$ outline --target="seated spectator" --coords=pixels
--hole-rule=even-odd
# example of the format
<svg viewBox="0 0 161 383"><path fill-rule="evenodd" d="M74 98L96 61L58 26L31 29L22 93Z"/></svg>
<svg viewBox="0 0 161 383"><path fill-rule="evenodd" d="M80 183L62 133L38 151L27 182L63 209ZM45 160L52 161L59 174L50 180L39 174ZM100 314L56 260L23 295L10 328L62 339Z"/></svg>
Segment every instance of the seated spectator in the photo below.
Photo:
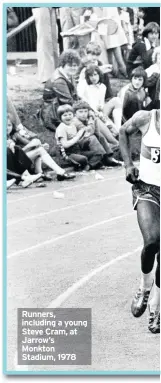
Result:
<svg viewBox="0 0 161 383"><path fill-rule="evenodd" d="M160 46L159 46L155 48L154 51L152 55L152 64L148 69L147 67L146 71L148 78L154 73L159 73L160 75Z"/></svg>
<svg viewBox="0 0 161 383"><path fill-rule="evenodd" d="M43 164L50 168L52 170L56 172L57 176L57 180L61 181L63 180L67 180L75 178L75 175L72 173L64 172L66 171L56 164L56 163L47 152L45 148L45 144L43 145L42 145L40 140L35 138L30 141L29 141L23 137L18 133L14 131L12 124L11 125L8 135L8 140L10 140L12 145L13 144L22 144L23 146L23 152L25 152L27 157L31 160L34 165L35 172L37 173L41 173L41 176L45 181L53 179L47 175L43 173L42 166ZM8 120L8 126L9 124L9 118Z"/></svg>
<svg viewBox="0 0 161 383"><path fill-rule="evenodd" d="M93 133L93 122L88 122L88 106L78 102L78 104L74 106L75 114L75 119L73 113L73 109L70 105L66 105L59 107L58 112L60 118L62 122L58 127L56 131L56 136L57 144L62 145L65 151L67 156L71 158L82 168L90 169L94 169L99 168L103 163L105 166L106 159L108 159L108 155ZM115 161L115 166L119 164L114 159L113 164ZM110 154L111 156L112 152L109 147ZM83 119L84 123L81 123ZM112 165L112 158L111 163Z"/></svg>
<svg viewBox="0 0 161 383"><path fill-rule="evenodd" d="M112 96L112 91L108 75L108 73L112 71L112 65L110 64L106 64L104 65L100 60L101 51L101 47L100 45L96 43L91 41L86 46L85 56L82 59L77 73L78 77L78 82L81 82L85 80L85 69L89 64L93 64L99 66L103 74L103 82L106 86L107 90L106 91L106 99L110 99Z"/></svg>
<svg viewBox="0 0 161 383"><path fill-rule="evenodd" d="M57 109L59 105L67 104L72 105L74 101L78 100L77 92L72 78L76 75L80 62L80 58L77 52L73 50L67 50L61 54L60 59L59 66L54 72L52 77L46 82L43 95L43 100L44 100L41 111L41 115L43 120L46 127L50 129L55 130L56 126L58 126L60 121L57 114Z"/></svg>
<svg viewBox="0 0 161 383"><path fill-rule="evenodd" d="M146 85L148 89L149 96L151 100L150 104L149 104L147 109L149 110L156 109L160 109L160 47L158 47L154 49L154 54L153 52L152 59L153 63L150 67L146 69L146 72L148 77L146 83Z"/></svg>
<svg viewBox="0 0 161 383"><path fill-rule="evenodd" d="M99 118L110 127L114 137L117 137L121 126L121 117L122 113L120 101L117 97L110 98L112 99L105 103L105 98L107 89L105 84L103 82L103 75L99 67L95 65L89 65L85 70L85 77L86 83L84 80L81 87L81 81L78 88L78 95L87 102L94 111ZM115 123L113 123L110 119L111 116Z"/></svg>
<svg viewBox="0 0 161 383"><path fill-rule="evenodd" d="M99 167L102 158L102 154L91 150L90 149L88 144L84 145L83 137L84 137L86 132L85 127L78 130L77 129L73 121L73 108L68 104L58 107L58 114L61 122L57 128L55 136L57 141L57 145L62 145L68 157L72 159L76 164L75 169L79 168L82 169L86 168L87 169L91 168Z"/></svg>
<svg viewBox="0 0 161 383"><path fill-rule="evenodd" d="M32 162L18 145L17 147L10 137L10 135L12 131L12 125L8 117L7 126L7 180L13 182L8 182L7 185L8 188L11 187L14 183L18 184L21 182L22 187L26 188L34 182L41 178L41 173L33 174L34 170Z"/></svg>
<svg viewBox="0 0 161 383"><path fill-rule="evenodd" d="M152 57L153 51L156 45L159 35L159 33L160 29L158 24L154 22L149 22L145 27L142 34L142 39L138 39L133 45L132 49L129 55L127 62L127 72L129 77L133 69L140 65L142 65L145 69L149 67L152 63Z"/></svg>
<svg viewBox="0 0 161 383"><path fill-rule="evenodd" d="M131 81L130 84L126 85L119 93L122 105L123 121L124 122L132 117L137 111L142 110L143 110L145 105L144 104L147 95L145 89L146 80L147 76L145 71L142 67L138 67L132 71L130 77Z"/></svg>
<svg viewBox="0 0 161 383"><path fill-rule="evenodd" d="M80 59L76 51L70 50L67 51L62 53L60 57L60 65L55 72L52 79L47 82L44 89L44 93L43 97L45 102L42 106L41 113L45 126L50 129L55 131L55 127L59 125L60 121L57 112L58 106L66 104L72 105L74 101L80 100L78 95L77 91L73 82L73 78L76 74L78 70L78 66L80 62ZM108 141L114 145L118 145L118 141L112 134L106 125L100 120L96 121L99 126L99 130L104 133Z"/></svg>
<svg viewBox="0 0 161 383"><path fill-rule="evenodd" d="M94 113L86 102L81 101L77 101L77 102L73 104L74 117L73 121L78 130L82 128L85 128L86 132L84 136L85 137L89 137L95 135L94 146L96 149L96 151L102 151L102 148L100 148L100 143L104 150L104 153L102 161L104 165L109 166L117 166L121 164L120 162L116 161L113 157L113 148L118 149L118 146L113 146L109 144L106 138L100 131L98 127L97 120ZM93 140L91 146L91 141L90 143L91 147L93 144ZM98 142L99 140L99 144L98 146ZM97 137L97 142L96 140Z"/></svg>

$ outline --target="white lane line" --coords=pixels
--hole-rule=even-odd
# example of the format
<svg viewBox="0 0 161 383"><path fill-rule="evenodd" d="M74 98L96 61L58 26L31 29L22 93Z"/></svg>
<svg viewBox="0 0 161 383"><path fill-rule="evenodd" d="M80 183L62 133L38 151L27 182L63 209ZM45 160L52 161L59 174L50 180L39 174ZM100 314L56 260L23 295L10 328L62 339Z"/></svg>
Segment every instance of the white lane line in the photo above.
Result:
<svg viewBox="0 0 161 383"><path fill-rule="evenodd" d="M61 306L68 298L80 288L82 287L94 277L94 276L118 262L136 253L141 250L141 247L139 247L134 250L121 255L110 261L104 264L99 266L91 271L72 285L55 299L47 306L48 309L57 308ZM17 360L18 362L18 356L16 351L14 359L14 370L17 371L29 371L29 365L23 365L25 366L18 365Z"/></svg>
<svg viewBox="0 0 161 383"><path fill-rule="evenodd" d="M8 220L7 226L9 226L20 223L24 221L35 219L48 215L59 212L68 210L79 207L88 205L102 201L108 200L122 196L129 194L129 192L125 192L127 193L120 193L109 196L104 197L95 199L77 204L70 205L65 207L47 211L37 214L33 215L29 216L31 215L25 217L14 220Z"/></svg>
<svg viewBox="0 0 161 383"><path fill-rule="evenodd" d="M21 201L28 199L40 197L52 194L54 191L58 191L61 192L65 190L70 190L83 187L89 186L94 184L101 183L108 181L117 180L125 177L123 176L119 176L117 177L105 178L102 180L96 180L91 182L73 185L74 186L63 187L59 189L54 190L54 188L48 192L40 193L34 193L30 195L27 195L23 197L10 200L9 199L7 203L9 204Z"/></svg>
<svg viewBox="0 0 161 383"><path fill-rule="evenodd" d="M118 216L105 220L101 221L91 225L86 226L74 231L69 232L63 235L58 236L45 241L41 242L37 244L24 249L19 250L15 252L9 254L7 257L9 259L22 254L25 254L32 251L40 248L44 246L49 245L58 241L75 235L79 233L81 233L105 224L122 219L135 214L134 210L133 212Z"/></svg>
<svg viewBox="0 0 161 383"><path fill-rule="evenodd" d="M87 274L76 282L61 294L49 304L47 308L55 308L60 307L61 304L65 302L68 298L80 288L90 281L90 279L107 268L114 265L116 263L132 255L141 250L141 247L139 247L135 249L134 250L121 255L94 269Z"/></svg>

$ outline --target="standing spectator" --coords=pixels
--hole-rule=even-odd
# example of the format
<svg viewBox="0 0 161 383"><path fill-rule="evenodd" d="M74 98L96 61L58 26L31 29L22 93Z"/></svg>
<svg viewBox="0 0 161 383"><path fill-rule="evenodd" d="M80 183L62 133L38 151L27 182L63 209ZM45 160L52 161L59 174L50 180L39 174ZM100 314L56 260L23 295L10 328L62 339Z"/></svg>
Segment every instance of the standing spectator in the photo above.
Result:
<svg viewBox="0 0 161 383"><path fill-rule="evenodd" d="M126 44L121 47L122 51L123 57L126 63L129 53L129 52L132 48L132 46L134 42L134 38L132 26L130 20L130 15L127 7L119 7L119 12L122 26L124 30L127 40L127 44Z"/></svg>
<svg viewBox="0 0 161 383"><path fill-rule="evenodd" d="M81 17L84 13L86 10L86 8L82 7L81 8L75 7L60 7L60 20L61 24L62 32L66 32L67 31L73 27L79 25L81 21ZM73 37L65 37L63 38L63 42L64 50L72 48L77 48L79 45L82 46L84 45L84 37L79 37L79 41L78 43L78 38L75 36L71 36Z"/></svg>
<svg viewBox="0 0 161 383"><path fill-rule="evenodd" d="M53 70L57 67L58 63L58 53L57 34L56 11L56 7L41 7L37 8L32 8L33 15L35 19L37 34L37 44L38 66L38 76L40 83L44 83L52 76Z"/></svg>
<svg viewBox="0 0 161 383"><path fill-rule="evenodd" d="M158 24L154 22L150 22L152 23L147 24L143 31L142 35L142 39L138 39L134 44L128 58L127 63L127 71L128 75L130 75L131 71L138 66L141 65L145 68L144 69L148 68L152 63L152 55L158 39L160 29Z"/></svg>
<svg viewBox="0 0 161 383"><path fill-rule="evenodd" d="M99 18L106 18L110 20L113 20L116 24L116 32L110 35L105 34L107 35L102 36L102 41L103 39L108 55L108 59L109 63L113 65L113 73L118 77L119 71L125 78L126 76L126 67L123 59L121 50L121 46L127 44L127 39L124 31L122 27L120 18L117 7L99 7L94 9Z"/></svg>

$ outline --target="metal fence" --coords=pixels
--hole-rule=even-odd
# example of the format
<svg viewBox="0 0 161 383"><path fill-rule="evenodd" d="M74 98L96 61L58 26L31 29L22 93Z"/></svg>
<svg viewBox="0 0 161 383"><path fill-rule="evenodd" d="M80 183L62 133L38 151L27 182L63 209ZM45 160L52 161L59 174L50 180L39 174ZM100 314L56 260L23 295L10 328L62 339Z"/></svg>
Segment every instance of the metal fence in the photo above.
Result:
<svg viewBox="0 0 161 383"><path fill-rule="evenodd" d="M34 23L31 25L26 29L25 29L16 36L16 48L17 52L32 52L36 51L36 32L35 23ZM13 8L18 18L20 24L25 20L32 16L32 8L30 7L15 7Z"/></svg>

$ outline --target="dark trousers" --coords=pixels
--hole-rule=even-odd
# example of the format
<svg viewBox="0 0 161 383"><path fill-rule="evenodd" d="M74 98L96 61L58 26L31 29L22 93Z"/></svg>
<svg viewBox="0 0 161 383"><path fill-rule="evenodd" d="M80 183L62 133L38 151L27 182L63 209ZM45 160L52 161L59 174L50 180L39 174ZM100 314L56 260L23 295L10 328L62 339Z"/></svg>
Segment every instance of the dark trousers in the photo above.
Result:
<svg viewBox="0 0 161 383"><path fill-rule="evenodd" d="M68 150L68 156L82 164L84 168L87 164L89 164L91 169L93 169L97 168L101 165L102 159L103 157L106 153L104 149L100 143L95 135L93 135L87 138L84 138L77 144Z"/></svg>
<svg viewBox="0 0 161 383"><path fill-rule="evenodd" d="M26 170L27 170L32 174L34 174L34 166L32 162L27 156L23 150L18 146L15 146L15 150L14 154L11 150L12 149L7 148L7 169L12 172L16 173L20 175Z"/></svg>

